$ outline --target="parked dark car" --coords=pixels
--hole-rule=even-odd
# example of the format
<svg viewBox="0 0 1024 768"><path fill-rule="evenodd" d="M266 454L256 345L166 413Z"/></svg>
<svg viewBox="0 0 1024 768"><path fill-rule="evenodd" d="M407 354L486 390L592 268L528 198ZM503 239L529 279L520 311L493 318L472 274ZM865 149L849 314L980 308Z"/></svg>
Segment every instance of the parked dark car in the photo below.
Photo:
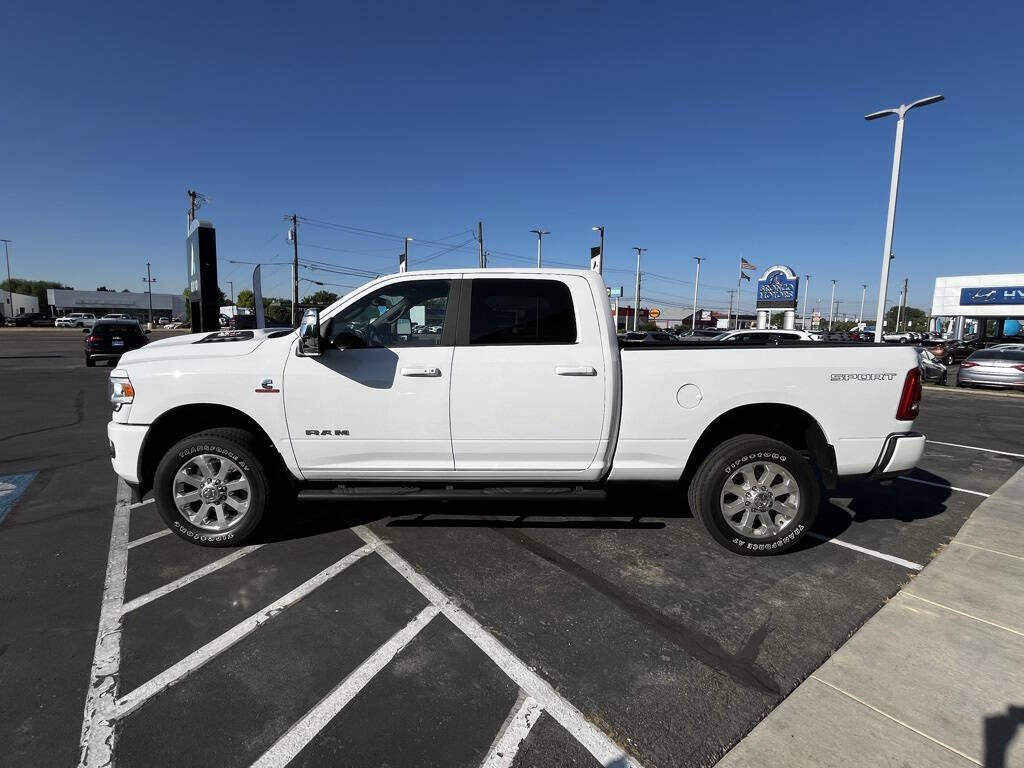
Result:
<svg viewBox="0 0 1024 768"><path fill-rule="evenodd" d="M7 325L12 325L16 327L28 327L32 326L45 327L54 325L54 318L48 314L38 313L21 313L14 316L7 321Z"/></svg>
<svg viewBox="0 0 1024 768"><path fill-rule="evenodd" d="M133 320L98 319L92 328L82 331L89 334L85 340L84 349L86 367L93 367L97 360L117 362L123 353L146 345L150 341L147 337L148 331L144 331L138 322Z"/></svg>
<svg viewBox="0 0 1024 768"><path fill-rule="evenodd" d="M932 354L939 361L947 365L964 360L980 347L976 340L964 340L948 339L936 342L932 341L923 342L921 346Z"/></svg>

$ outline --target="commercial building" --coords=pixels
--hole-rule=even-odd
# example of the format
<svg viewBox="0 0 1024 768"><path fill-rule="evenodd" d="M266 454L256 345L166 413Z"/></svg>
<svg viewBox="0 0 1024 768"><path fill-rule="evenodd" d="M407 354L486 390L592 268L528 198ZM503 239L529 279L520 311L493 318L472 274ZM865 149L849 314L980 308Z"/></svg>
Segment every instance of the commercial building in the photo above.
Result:
<svg viewBox="0 0 1024 768"><path fill-rule="evenodd" d="M1024 322L1024 273L942 277L936 279L931 312L931 327L959 338L967 336L978 336L982 338L1024 337L1022 329Z"/></svg>
<svg viewBox="0 0 1024 768"><path fill-rule="evenodd" d="M0 316L8 318L18 314L39 312L38 300L35 296L17 293L10 293L6 291L2 293L2 303L0 303Z"/></svg>
<svg viewBox="0 0 1024 768"><path fill-rule="evenodd" d="M58 316L74 312L88 312L100 317L107 314L116 313L124 314L141 321L149 320L150 294L143 292L85 291L66 289L47 289L48 302L53 313ZM152 307L154 321L161 317L174 318L185 318L185 300L183 295L176 294L152 293Z"/></svg>

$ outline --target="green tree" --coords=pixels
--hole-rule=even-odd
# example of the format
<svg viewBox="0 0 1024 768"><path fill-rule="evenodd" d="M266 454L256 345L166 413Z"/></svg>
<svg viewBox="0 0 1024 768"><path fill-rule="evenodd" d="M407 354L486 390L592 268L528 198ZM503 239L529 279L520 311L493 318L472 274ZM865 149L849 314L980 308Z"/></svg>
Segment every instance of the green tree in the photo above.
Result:
<svg viewBox="0 0 1024 768"><path fill-rule="evenodd" d="M252 309L254 306L255 297L253 291L247 289L243 289L238 292L236 299L236 305L241 308L247 308Z"/></svg>
<svg viewBox="0 0 1024 768"><path fill-rule="evenodd" d="M16 278L0 282L0 291L9 291L34 296L38 301L41 310L49 305L47 294L47 289L69 289L73 288L59 282L42 280L28 280Z"/></svg>
<svg viewBox="0 0 1024 768"><path fill-rule="evenodd" d="M325 290L319 290L313 294L302 299L302 304L321 306L326 306L335 302L338 298L338 294Z"/></svg>
<svg viewBox="0 0 1024 768"><path fill-rule="evenodd" d="M900 313L897 305L888 310L885 316L887 322L886 330L892 332L899 330L911 330L920 331L927 330L927 314L922 310L915 307L907 306ZM898 311L900 315L900 328L897 330L896 323Z"/></svg>

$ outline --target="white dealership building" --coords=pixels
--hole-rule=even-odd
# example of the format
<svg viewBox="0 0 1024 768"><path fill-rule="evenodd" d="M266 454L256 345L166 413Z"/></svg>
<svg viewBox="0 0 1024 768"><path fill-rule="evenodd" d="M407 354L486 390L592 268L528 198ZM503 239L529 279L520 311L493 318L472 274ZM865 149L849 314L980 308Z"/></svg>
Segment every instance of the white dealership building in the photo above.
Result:
<svg viewBox="0 0 1024 768"><path fill-rule="evenodd" d="M66 289L47 289L48 303L57 316L76 312L94 313L98 318L106 314L119 313L144 321L149 318L150 296L145 292L86 291ZM179 294L152 293L152 309L154 319L162 317L185 317L185 298Z"/></svg>
<svg viewBox="0 0 1024 768"><path fill-rule="evenodd" d="M944 277L936 278L931 313L932 328L954 334L956 338L978 335L985 338L1021 335L1024 322L1024 273Z"/></svg>

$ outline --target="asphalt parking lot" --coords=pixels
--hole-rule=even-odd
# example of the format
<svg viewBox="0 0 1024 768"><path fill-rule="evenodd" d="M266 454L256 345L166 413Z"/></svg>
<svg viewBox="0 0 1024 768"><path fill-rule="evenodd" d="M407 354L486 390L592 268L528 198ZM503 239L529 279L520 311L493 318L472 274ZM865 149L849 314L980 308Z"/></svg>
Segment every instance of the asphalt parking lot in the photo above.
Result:
<svg viewBox="0 0 1024 768"><path fill-rule="evenodd" d="M686 509L682 493L635 493L587 504L367 503L349 506L305 504L280 512L282 521L256 545L235 550L198 548L166 534L151 502L131 506L108 466L106 368L85 369L75 330L0 329L0 506L0 752L8 765L65 765L79 762L82 735L90 740L86 765L230 765L475 766L712 765L940 550L982 499L1024 464L1021 399L928 389L917 426L931 440L918 471L894 483L848 482L825 497L813 535L800 550L779 557L754 559L730 554L713 543Z"/></svg>

